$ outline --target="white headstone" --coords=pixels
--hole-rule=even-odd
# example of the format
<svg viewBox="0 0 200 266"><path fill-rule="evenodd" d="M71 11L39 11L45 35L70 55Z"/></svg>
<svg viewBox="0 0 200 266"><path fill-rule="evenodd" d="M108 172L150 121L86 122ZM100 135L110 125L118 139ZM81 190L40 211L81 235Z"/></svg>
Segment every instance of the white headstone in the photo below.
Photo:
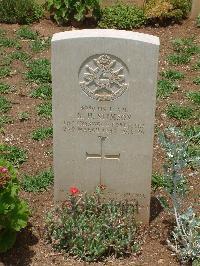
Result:
<svg viewBox="0 0 200 266"><path fill-rule="evenodd" d="M192 3L191 18L196 18L199 14L200 16L200 0L193 0Z"/></svg>
<svg viewBox="0 0 200 266"><path fill-rule="evenodd" d="M138 201L139 211L139 219L147 224L149 217L152 166L153 140L156 91L157 71L159 48L159 38L141 33L113 30L79 30L54 34L52 41L52 66L53 88L53 112L54 134L54 163L55 185L55 201L63 200L70 187L75 186L84 191L93 192L98 185L105 185L110 194L125 195L131 195Z"/></svg>

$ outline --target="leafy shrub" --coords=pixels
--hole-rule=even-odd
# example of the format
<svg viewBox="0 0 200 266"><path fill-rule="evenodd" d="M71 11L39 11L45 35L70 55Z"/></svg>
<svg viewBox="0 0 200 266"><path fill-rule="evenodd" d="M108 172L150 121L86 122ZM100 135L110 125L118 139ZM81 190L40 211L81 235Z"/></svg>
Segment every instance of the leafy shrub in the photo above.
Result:
<svg viewBox="0 0 200 266"><path fill-rule="evenodd" d="M53 210L47 217L47 235L54 248L58 250L80 258L86 261L94 261L101 260L107 256L114 254L116 256L120 256L128 254L139 249L136 240L135 206L127 202L116 202L112 200L108 202L103 202L100 187L93 195L81 194L77 188L74 187L70 189L71 194L63 204L62 206Z"/></svg>
<svg viewBox="0 0 200 266"><path fill-rule="evenodd" d="M136 6L131 5L119 4L118 4L113 6L104 8L102 11L102 13L100 21L97 25L101 28L106 28L123 29L127 30L129 29L138 28L146 23L146 18L142 9Z"/></svg>
<svg viewBox="0 0 200 266"><path fill-rule="evenodd" d="M186 194L184 190L178 190L178 184L184 181L183 170L188 164L191 160L188 151L189 140L185 140L182 133L175 128L169 128L164 133L160 134L160 141L162 145L166 152L167 158L166 162L164 165L164 177L167 182L172 181L172 189L169 190L167 186L166 189L172 201L173 206L173 210L176 222L176 225L173 232L172 232L170 240L167 241L168 245L171 249L179 258L183 262L194 261L199 258L200 254L200 218L196 215L191 207L186 211L182 211L182 196ZM194 161L199 159L198 157L193 159Z"/></svg>
<svg viewBox="0 0 200 266"><path fill-rule="evenodd" d="M178 222L174 229L172 233L171 239L167 241L168 245L171 249L171 250L177 254L179 258L182 262L193 261L194 261L199 258L200 254L200 230L199 232L200 224L200 217L197 216L192 208L191 207L187 209L187 211L179 215L177 222Z"/></svg>
<svg viewBox="0 0 200 266"><path fill-rule="evenodd" d="M27 175L24 176L21 184L23 189L28 192L38 192L46 190L49 186L53 184L54 177L53 174L52 170L48 170L40 173L35 176L31 176Z"/></svg>
<svg viewBox="0 0 200 266"><path fill-rule="evenodd" d="M0 159L0 200L1 204L0 211L0 252L4 252L11 248L14 244L16 239L17 233L23 228L27 226L27 223L30 212L27 203L23 200L20 199L18 194L20 187L18 181L16 177L16 172L12 165L4 160Z"/></svg>
<svg viewBox="0 0 200 266"><path fill-rule="evenodd" d="M14 23L27 24L37 21L43 16L43 11L42 7L33 0L1 0L0 3L0 22L10 23Z"/></svg>
<svg viewBox="0 0 200 266"><path fill-rule="evenodd" d="M47 8L50 12L57 23L58 24L62 24L69 23L75 21L79 21L77 22L83 21L86 17L87 15L92 14L93 17L97 19L98 18L100 13L100 9L99 0L75 0L77 1L71 0L48 0L47 3Z"/></svg>
<svg viewBox="0 0 200 266"><path fill-rule="evenodd" d="M146 2L145 9L145 13L148 19L155 21L162 22L169 20L172 20L178 22L187 17L188 14L191 8L191 1L189 0L149 0L147 1Z"/></svg>

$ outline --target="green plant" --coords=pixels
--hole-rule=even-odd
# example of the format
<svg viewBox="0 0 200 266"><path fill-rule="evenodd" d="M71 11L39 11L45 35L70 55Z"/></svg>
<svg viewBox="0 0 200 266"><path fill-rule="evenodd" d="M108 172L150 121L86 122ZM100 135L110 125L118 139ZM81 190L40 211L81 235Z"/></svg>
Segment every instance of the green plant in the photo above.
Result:
<svg viewBox="0 0 200 266"><path fill-rule="evenodd" d="M3 78L11 75L11 68L7 66L3 67L0 67L0 78Z"/></svg>
<svg viewBox="0 0 200 266"><path fill-rule="evenodd" d="M175 53L170 55L169 55L167 59L170 64L177 65L188 64L191 60L191 56L187 55L189 54L183 53Z"/></svg>
<svg viewBox="0 0 200 266"><path fill-rule="evenodd" d="M16 172L12 165L4 160L0 159L0 200L1 204L0 209L0 252L5 252L13 246L15 242L17 234L21 229L27 226L28 219L30 212L27 203L19 197L18 193L20 188L19 183L16 176Z"/></svg>
<svg viewBox="0 0 200 266"><path fill-rule="evenodd" d="M194 261L199 258L200 254L200 234L199 230L200 226L200 217L195 214L194 210L190 207L187 211L177 216L177 224L174 229L172 233L171 239L167 241L168 245L175 254L179 257L182 262L193 261Z"/></svg>
<svg viewBox="0 0 200 266"><path fill-rule="evenodd" d="M43 84L31 92L30 96L34 98L38 98L42 99L49 100L52 98L52 87L48 84Z"/></svg>
<svg viewBox="0 0 200 266"><path fill-rule="evenodd" d="M104 201L101 189L99 187L94 194L90 195L86 193L80 194L79 190L75 187L70 187L70 194L60 208L58 207L48 214L47 221L47 235L54 248L58 250L80 258L85 261L97 261L113 254L117 257L129 254L138 250L138 245L136 241L135 205L128 202L115 202L114 200Z"/></svg>
<svg viewBox="0 0 200 266"><path fill-rule="evenodd" d="M1 59L0 66L5 66L9 67L12 62L12 60L9 55L5 55L5 54L3 56L3 52L4 53L6 53L2 51L2 53L1 52L0 57L2 54L2 61Z"/></svg>
<svg viewBox="0 0 200 266"><path fill-rule="evenodd" d="M198 91L195 91L187 93L187 97L191 100L193 101L191 102L195 102L193 103L200 105L200 92Z"/></svg>
<svg viewBox="0 0 200 266"><path fill-rule="evenodd" d="M43 11L42 7L33 0L1 0L0 9L0 22L10 23L14 23L27 24L37 21L43 16Z"/></svg>
<svg viewBox="0 0 200 266"><path fill-rule="evenodd" d="M40 128L34 131L33 131L31 135L32 139L39 141L39 140L43 140L49 138L53 136L53 128L51 127L45 127L47 128L42 127L44 128Z"/></svg>
<svg viewBox="0 0 200 266"><path fill-rule="evenodd" d="M155 189L159 188L163 188L168 190L168 192L172 193L173 189L173 183L172 179L167 179L165 175L161 175L161 174L156 173L152 175L152 187ZM187 186L187 182L186 178L182 177L182 179L177 185L177 191L180 191L180 193L186 193L187 189L188 190Z"/></svg>
<svg viewBox="0 0 200 266"><path fill-rule="evenodd" d="M20 121L21 122L26 121L30 119L30 116L28 112L20 112L18 116Z"/></svg>
<svg viewBox="0 0 200 266"><path fill-rule="evenodd" d="M23 62L27 62L30 58L30 55L25 52L21 51L15 51L11 53L10 58L14 60L19 60Z"/></svg>
<svg viewBox="0 0 200 266"><path fill-rule="evenodd" d="M54 177L53 174L52 170L47 170L40 173L35 176L33 176L25 175L22 180L21 185L23 189L24 190L28 192L38 192L46 190L47 188L53 184Z"/></svg>
<svg viewBox="0 0 200 266"><path fill-rule="evenodd" d="M84 20L88 15L92 14L92 16L96 19L99 17L100 13L100 7L99 0L76 0L78 1L70 0L48 0L47 3L47 8L50 12L57 24L63 24L73 22L74 20L79 22Z"/></svg>
<svg viewBox="0 0 200 266"><path fill-rule="evenodd" d="M164 22L168 20L178 22L187 17L188 14L191 8L191 1L189 0L147 0L145 6L145 13L149 20L163 23Z"/></svg>
<svg viewBox="0 0 200 266"><path fill-rule="evenodd" d="M188 138L190 141L189 140L188 151L188 156L191 158L200 158L200 126L196 125L192 126L188 126L184 128L183 132L184 136ZM199 162L197 161L193 162L193 160L190 164L191 167L194 168L199 168Z"/></svg>
<svg viewBox="0 0 200 266"><path fill-rule="evenodd" d="M158 97L163 98L164 98L168 96L173 92L178 89L178 86L176 84L169 80L163 79L162 80L158 80L157 95Z"/></svg>
<svg viewBox="0 0 200 266"><path fill-rule="evenodd" d="M52 103L50 102L46 102L41 104L37 107L37 114L43 117L47 118L51 118L52 114Z"/></svg>
<svg viewBox="0 0 200 266"><path fill-rule="evenodd" d="M38 32L31 29L31 28L27 26L23 26L19 28L16 33L18 37L21 37L23 39L28 39L33 40L37 39L38 35Z"/></svg>
<svg viewBox="0 0 200 266"><path fill-rule="evenodd" d="M180 131L175 128L169 128L165 132L160 134L160 141L162 145L166 152L167 157L167 161L164 165L164 173L165 180L169 182L171 180L173 185L171 190L166 189L172 201L173 207L173 212L175 217L176 223L174 230L171 235L171 239L167 241L170 248L177 254L179 258L182 262L191 261L198 259L200 254L200 217L197 217L191 207L185 212L182 211L182 196L185 195L185 191L179 190L177 189L179 184L184 181L183 170L188 164L192 160L188 155L188 146L191 139L184 140L183 135Z"/></svg>
<svg viewBox="0 0 200 266"><path fill-rule="evenodd" d="M194 70L200 70L200 61L198 61L193 67Z"/></svg>
<svg viewBox="0 0 200 266"><path fill-rule="evenodd" d="M9 110L12 106L11 104L5 97L1 96L0 97L0 112L1 114L4 113L8 112Z"/></svg>
<svg viewBox="0 0 200 266"><path fill-rule="evenodd" d="M5 29L0 29L0 37L5 36L6 32Z"/></svg>
<svg viewBox="0 0 200 266"><path fill-rule="evenodd" d="M31 50L34 52L39 52L44 51L44 50L49 48L51 44L51 39L49 38L44 39L38 38L37 39L33 41L30 45Z"/></svg>
<svg viewBox="0 0 200 266"><path fill-rule="evenodd" d="M4 124L8 124L12 122L13 120L11 117L3 115L4 116L0 116L0 130L1 128Z"/></svg>
<svg viewBox="0 0 200 266"><path fill-rule="evenodd" d="M10 93L8 92L12 91L12 87L9 85L5 83L0 82L0 93L5 94Z"/></svg>
<svg viewBox="0 0 200 266"><path fill-rule="evenodd" d="M0 47L8 47L17 48L17 49L21 48L21 45L18 41L18 40L5 37L1 36L0 37Z"/></svg>
<svg viewBox="0 0 200 266"><path fill-rule="evenodd" d="M165 78L173 81L182 79L186 76L184 74L176 70L167 70L162 72L161 71L161 76Z"/></svg>
<svg viewBox="0 0 200 266"><path fill-rule="evenodd" d="M200 85L200 76L199 76L197 77L193 80L193 82L194 84L199 85Z"/></svg>
<svg viewBox="0 0 200 266"><path fill-rule="evenodd" d="M169 106L167 110L167 115L169 118L182 119L188 119L192 117L193 115L193 110L189 107L177 105L178 104L174 105L173 104Z"/></svg>
<svg viewBox="0 0 200 266"><path fill-rule="evenodd" d="M183 132L185 137L189 138L192 143L199 144L200 144L200 126L196 125L192 125L194 126L189 126L185 127Z"/></svg>
<svg viewBox="0 0 200 266"><path fill-rule="evenodd" d="M146 18L142 9L138 7L133 5L118 4L113 6L104 8L102 11L102 15L98 25L101 28L106 28L125 29L129 29L138 28L145 24L146 22Z"/></svg>
<svg viewBox="0 0 200 266"><path fill-rule="evenodd" d="M22 149L15 146L11 146L3 144L0 144L0 154L1 158L6 160L10 162L16 166L18 166L27 160L27 152Z"/></svg>
<svg viewBox="0 0 200 266"><path fill-rule="evenodd" d="M49 83L51 82L51 78L50 63L48 59L36 59L34 60L28 64L29 70L26 74L26 78L31 81L38 83Z"/></svg>
<svg viewBox="0 0 200 266"><path fill-rule="evenodd" d="M172 43L174 51L188 55L192 55L200 53L200 46L198 45L194 42L194 38L178 38L173 40L172 39Z"/></svg>

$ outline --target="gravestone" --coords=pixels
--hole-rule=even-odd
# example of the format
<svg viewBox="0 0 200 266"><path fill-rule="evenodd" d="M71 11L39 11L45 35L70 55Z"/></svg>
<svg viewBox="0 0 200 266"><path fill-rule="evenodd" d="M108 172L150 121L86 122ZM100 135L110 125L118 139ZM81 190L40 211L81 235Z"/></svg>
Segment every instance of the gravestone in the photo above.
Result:
<svg viewBox="0 0 200 266"><path fill-rule="evenodd" d="M193 0L192 3L191 18L197 18L198 15L200 15L200 0Z"/></svg>
<svg viewBox="0 0 200 266"><path fill-rule="evenodd" d="M111 196L131 196L138 201L138 215L140 220L147 223L149 219L149 213L151 182L154 122L159 44L159 38L141 33L113 30L98 30L78 30L54 34L52 41L52 63L53 97L54 151L55 197L55 201L64 200L70 187L75 186L84 191L93 192L98 185L105 185Z"/></svg>

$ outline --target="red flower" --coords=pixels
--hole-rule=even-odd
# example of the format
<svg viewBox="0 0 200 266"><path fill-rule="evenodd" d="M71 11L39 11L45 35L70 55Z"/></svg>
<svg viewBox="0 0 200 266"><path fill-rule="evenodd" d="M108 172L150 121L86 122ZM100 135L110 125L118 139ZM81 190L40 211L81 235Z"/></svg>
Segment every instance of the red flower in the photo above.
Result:
<svg viewBox="0 0 200 266"><path fill-rule="evenodd" d="M79 194L80 193L79 189L75 187L71 187L70 189L70 193L73 195Z"/></svg>
<svg viewBox="0 0 200 266"><path fill-rule="evenodd" d="M0 167L0 173L4 173L3 174L8 172L8 169L4 167Z"/></svg>

